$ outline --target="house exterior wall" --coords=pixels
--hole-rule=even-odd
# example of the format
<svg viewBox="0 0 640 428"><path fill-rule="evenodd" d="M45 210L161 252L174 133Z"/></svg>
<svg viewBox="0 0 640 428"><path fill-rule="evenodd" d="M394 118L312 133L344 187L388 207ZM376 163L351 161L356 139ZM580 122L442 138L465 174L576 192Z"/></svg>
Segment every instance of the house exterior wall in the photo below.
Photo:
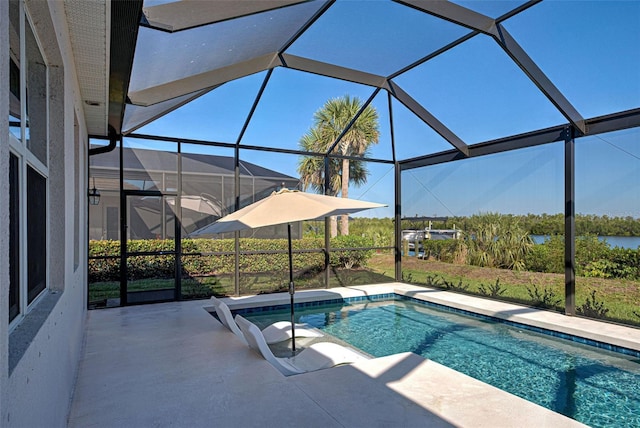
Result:
<svg viewBox="0 0 640 428"><path fill-rule="evenodd" d="M5 425L7 410L6 406L8 367L8 324L5 320L9 320L8 307L4 302L8 302L9 282L9 181L9 156L8 141L9 127L6 119L9 115L9 87L4 83L8 81L8 67L3 66L9 62L9 37L8 26L4 24L8 19L8 2L2 1L0 5L0 21L4 25L0 25L0 65L0 83L0 124L0 303L0 412L0 425Z"/></svg>
<svg viewBox="0 0 640 428"><path fill-rule="evenodd" d="M27 5L49 66L49 208L47 263L49 267L49 287L11 332L8 327L8 299L9 281L8 256L9 250L8 179L0 179L0 416L0 427L65 427L82 349L86 309L87 222L86 172L87 141L80 95L62 1L47 1L27 0ZM0 177L8 177L8 101L9 95L7 66L0 68ZM8 2L2 1L0 5L0 64L8 64L8 32L5 24L8 20Z"/></svg>

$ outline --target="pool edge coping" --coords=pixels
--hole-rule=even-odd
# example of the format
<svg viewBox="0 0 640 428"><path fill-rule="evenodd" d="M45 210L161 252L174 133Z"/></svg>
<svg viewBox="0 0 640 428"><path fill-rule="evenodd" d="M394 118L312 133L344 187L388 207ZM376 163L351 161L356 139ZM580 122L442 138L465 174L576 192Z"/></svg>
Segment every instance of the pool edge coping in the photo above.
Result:
<svg viewBox="0 0 640 428"><path fill-rule="evenodd" d="M545 334L574 341L592 346L628 355L640 357L640 329L585 318L573 317L550 311L446 291L400 283L392 283L352 287L341 287L323 290L302 290L295 294L295 306L314 306L322 302L344 300L351 302L370 300L382 300L382 296L393 294L468 313L496 319L510 324L536 331L541 330ZM289 293L273 293L275 294L223 298L232 311L264 307L288 307L290 300ZM212 312L213 308L208 305L204 305L205 310Z"/></svg>

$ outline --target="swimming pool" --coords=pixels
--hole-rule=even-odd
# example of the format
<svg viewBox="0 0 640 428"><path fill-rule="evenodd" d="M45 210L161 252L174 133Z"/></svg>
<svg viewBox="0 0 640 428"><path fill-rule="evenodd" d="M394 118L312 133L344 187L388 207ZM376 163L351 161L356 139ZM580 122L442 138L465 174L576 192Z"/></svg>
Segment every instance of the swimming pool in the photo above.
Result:
<svg viewBox="0 0 640 428"><path fill-rule="evenodd" d="M298 309L296 318L312 325L376 357L410 351L562 414L594 427L640 427L640 358L565 340L486 319L448 311L406 299L324 305ZM288 310L282 309L265 312L244 313L261 328L277 320L288 320Z"/></svg>

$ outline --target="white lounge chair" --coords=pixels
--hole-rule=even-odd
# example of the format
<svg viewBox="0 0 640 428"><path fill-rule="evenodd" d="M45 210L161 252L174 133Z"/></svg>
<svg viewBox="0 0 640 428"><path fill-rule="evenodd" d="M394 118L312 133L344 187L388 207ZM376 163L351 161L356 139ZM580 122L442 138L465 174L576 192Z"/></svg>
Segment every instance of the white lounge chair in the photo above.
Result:
<svg viewBox="0 0 640 428"><path fill-rule="evenodd" d="M282 321L271 324L262 331L262 334L268 344L273 344L285 341L292 338L291 327L291 323L286 321ZM230 310L226 304L213 296L211 301L222 324L244 341L246 341L242 333L236 324ZM305 324L295 324L295 333L296 337L302 337L311 338L324 336L321 332L310 328Z"/></svg>
<svg viewBox="0 0 640 428"><path fill-rule="evenodd" d="M355 351L335 343L327 342L319 342L313 344L294 357L286 358L276 357L271 351L258 327L240 315L236 315L235 321L242 332L247 342L252 349L261 355L284 375L286 376L333 367L342 364L347 364L367 360L365 356L360 354Z"/></svg>

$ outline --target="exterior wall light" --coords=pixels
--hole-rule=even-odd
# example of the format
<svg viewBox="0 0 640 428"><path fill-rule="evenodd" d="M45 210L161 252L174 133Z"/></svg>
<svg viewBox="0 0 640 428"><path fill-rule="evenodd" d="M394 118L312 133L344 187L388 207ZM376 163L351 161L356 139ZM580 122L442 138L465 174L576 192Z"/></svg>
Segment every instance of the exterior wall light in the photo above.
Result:
<svg viewBox="0 0 640 428"><path fill-rule="evenodd" d="M96 189L95 184L95 176L93 179L93 188L89 190L88 194L89 200L89 204L92 205L98 205L100 201L100 194L98 190Z"/></svg>

